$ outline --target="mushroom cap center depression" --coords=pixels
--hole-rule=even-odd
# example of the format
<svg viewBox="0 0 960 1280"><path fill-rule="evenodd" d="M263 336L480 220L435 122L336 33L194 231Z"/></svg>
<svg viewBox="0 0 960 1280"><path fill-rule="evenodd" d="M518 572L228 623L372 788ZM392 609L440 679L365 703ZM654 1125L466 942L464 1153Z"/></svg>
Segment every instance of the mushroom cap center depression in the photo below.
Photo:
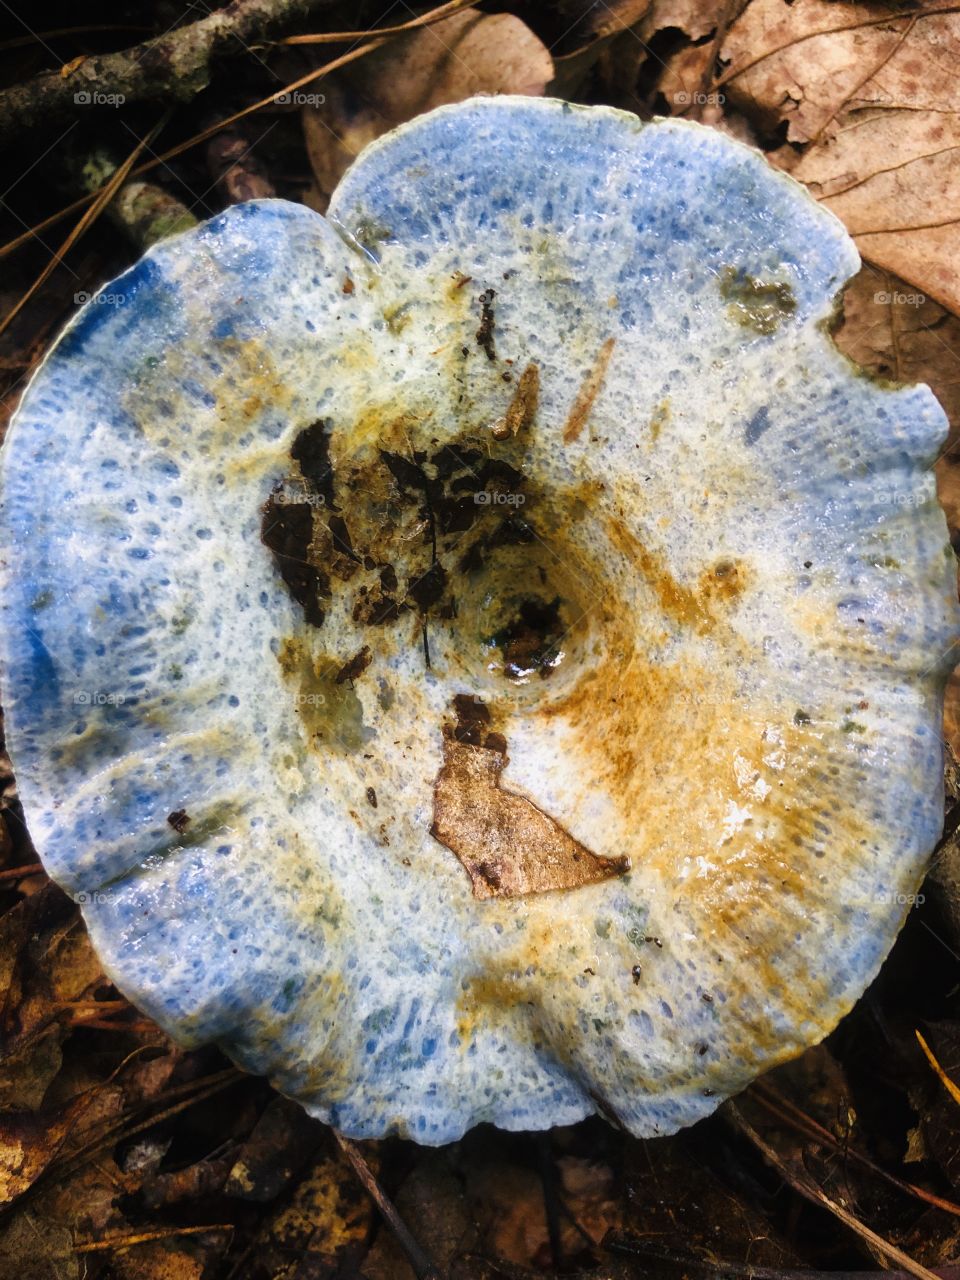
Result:
<svg viewBox="0 0 960 1280"><path fill-rule="evenodd" d="M397 695L397 656L414 657L422 679L442 686L447 711L439 724L417 726L419 733L439 732L442 760L436 780L432 834L462 859L480 896L569 887L625 871L627 857L599 858L530 800L500 788L500 774L509 759L506 733L513 718L543 716L551 703L571 697L581 679L617 656L606 652L610 614L601 571L576 527L590 521L599 486L553 487L535 480L528 462L537 409L538 368L532 363L523 371L503 417L488 425L450 433L425 414L375 411L360 423L315 422L295 436L286 476L272 490L262 508L261 537L290 593L301 606L305 627L284 641L278 654L310 744L319 753L375 755ZM367 724L356 685L377 681L380 727Z"/></svg>
<svg viewBox="0 0 960 1280"><path fill-rule="evenodd" d="M656 767L676 754L657 708L673 697L688 722L695 693L714 681L689 667L664 679L660 649L671 631L698 634L724 628L717 608L733 607L744 584L744 567L728 560L708 567L694 588L681 586L641 542L600 479L560 482L543 463L538 408L539 370L530 362L517 377L502 417L451 428L421 403L409 411L395 404L371 409L357 421L318 420L295 436L286 473L262 506L261 538L303 615L304 624L277 652L310 747L322 758L355 756L415 775L427 751L435 762L432 813L420 824L464 863L478 897L569 888L626 872L631 858L622 835L601 851L594 846L601 833L581 827L577 836L547 806L502 784L516 735L540 757L546 795L556 792L546 775L565 746L557 745L555 720L573 723L585 754L595 757L577 791L598 787L613 799L639 786L636 751L645 750ZM360 695L374 685L377 691L372 715ZM591 377L601 376L610 351L603 348ZM624 814L628 835L637 826L635 812Z"/></svg>

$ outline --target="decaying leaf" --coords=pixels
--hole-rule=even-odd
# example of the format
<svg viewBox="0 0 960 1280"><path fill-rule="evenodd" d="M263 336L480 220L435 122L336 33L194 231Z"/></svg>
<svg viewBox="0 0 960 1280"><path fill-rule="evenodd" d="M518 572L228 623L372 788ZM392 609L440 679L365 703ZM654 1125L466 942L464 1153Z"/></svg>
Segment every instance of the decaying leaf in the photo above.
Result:
<svg viewBox="0 0 960 1280"><path fill-rule="evenodd" d="M36 1213L16 1215L0 1232L0 1275L14 1277L18 1280L76 1280L80 1275L80 1259L74 1251L71 1232L66 1226L46 1220Z"/></svg>
<svg viewBox="0 0 960 1280"><path fill-rule="evenodd" d="M9 1204L31 1186L59 1152L79 1118L92 1102L92 1095L88 1094L75 1099L65 1106L42 1112L9 1112L0 1117L0 1204Z"/></svg>
<svg viewBox="0 0 960 1280"><path fill-rule="evenodd" d="M829 0L754 0L731 27L723 46L725 95L770 133L783 123L788 144L770 157L798 178L844 222L865 258L895 273L954 312L960 311L960 117L957 112L956 84L960 69L960 14L945 8L885 15L874 7L856 4L839 6Z"/></svg>
<svg viewBox="0 0 960 1280"><path fill-rule="evenodd" d="M765 1218L742 1181L738 1182L732 1156L717 1151L716 1134L699 1141L696 1133L633 1145L626 1153L625 1180L628 1192L624 1227L629 1241L649 1251L649 1257L669 1252L724 1260L732 1266L748 1262L750 1267L789 1268L799 1259L790 1244ZM719 1175L710 1158L714 1155L722 1162L729 1177ZM652 1265L649 1274L659 1274ZM750 1274L739 1270L730 1274Z"/></svg>
<svg viewBox="0 0 960 1280"><path fill-rule="evenodd" d="M325 82L325 103L304 108L303 119L308 152L323 207L347 166L367 143L404 121L440 105L461 101L478 93L540 95L555 73L549 51L520 19L509 13L487 15L467 8L442 21L400 38L358 63L338 79Z"/></svg>
<svg viewBox="0 0 960 1280"><path fill-rule="evenodd" d="M444 739L442 767L435 783L432 835L456 854L470 875L475 897L515 896L558 889L569 889L617 876L629 869L629 859L597 857L527 798L502 788L499 780L508 760L503 750L450 739Z"/></svg>
<svg viewBox="0 0 960 1280"><path fill-rule="evenodd" d="M714 32L723 18L725 11L730 11L731 17L745 7L745 0L737 0L733 5L726 0L653 0L638 28L639 35L647 43L660 32L669 29L681 31L693 41L699 41Z"/></svg>
<svg viewBox="0 0 960 1280"><path fill-rule="evenodd" d="M248 1200L266 1202L275 1199L292 1181L321 1140L323 1126L306 1116L297 1104L283 1097L276 1097L268 1104L250 1135L236 1155L224 1188L226 1194Z"/></svg>
<svg viewBox="0 0 960 1280"><path fill-rule="evenodd" d="M352 1174L344 1157L330 1140L297 1184L288 1200L279 1202L264 1223L244 1264L237 1273L237 1280L306 1280L331 1267L349 1251L355 1251L369 1235L374 1217L373 1205ZM379 1162L375 1152L366 1146L364 1156L376 1168Z"/></svg>
<svg viewBox="0 0 960 1280"><path fill-rule="evenodd" d="M833 338L841 350L857 363L878 376L896 382L926 382L933 389L951 422L950 434L937 463L938 496L945 511L952 536L956 538L960 523L960 319L899 277L867 263L844 290L842 316ZM887 500L894 506L905 498L891 490Z"/></svg>

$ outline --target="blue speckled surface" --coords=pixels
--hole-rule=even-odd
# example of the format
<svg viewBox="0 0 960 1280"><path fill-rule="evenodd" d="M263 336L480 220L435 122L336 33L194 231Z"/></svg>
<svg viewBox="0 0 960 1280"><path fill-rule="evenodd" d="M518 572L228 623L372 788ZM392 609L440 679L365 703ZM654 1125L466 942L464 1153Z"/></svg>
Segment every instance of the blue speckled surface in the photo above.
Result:
<svg viewBox="0 0 960 1280"><path fill-rule="evenodd" d="M883 389L849 367L824 332L833 297L858 260L840 224L755 153L702 127L529 99L480 99L433 113L373 144L343 179L327 219L279 200L243 205L157 247L77 314L30 384L2 452L3 688L8 740L32 836L50 874L79 900L105 968L128 996L186 1045L212 1041L349 1134L446 1142L483 1119L514 1129L568 1123L598 1108L642 1135L671 1131L704 1115L761 1071L823 1037L866 986L892 943L941 826L940 695L957 622L953 562L930 471L947 424L928 388ZM309 628L260 539L261 505L290 467L290 444L307 425L328 420L336 474L391 432L424 449L488 432L505 413L516 371L537 363L541 391L525 458L536 559L570 584L584 615L557 677L514 688L487 668L475 640L494 590L466 583L460 619L435 625L428 673L411 616L369 638L336 593L322 628ZM478 902L457 857L429 835L445 713L464 691L485 697L509 746L503 785L532 799L596 854L630 856L631 874L577 889ZM353 690L351 733L317 741L287 660L344 662L368 642L374 659ZM573 406L611 338L612 355L580 430L568 430ZM495 289L495 359L477 346L478 294ZM505 559L496 586L534 574ZM166 819L183 808L192 820L181 834Z"/></svg>

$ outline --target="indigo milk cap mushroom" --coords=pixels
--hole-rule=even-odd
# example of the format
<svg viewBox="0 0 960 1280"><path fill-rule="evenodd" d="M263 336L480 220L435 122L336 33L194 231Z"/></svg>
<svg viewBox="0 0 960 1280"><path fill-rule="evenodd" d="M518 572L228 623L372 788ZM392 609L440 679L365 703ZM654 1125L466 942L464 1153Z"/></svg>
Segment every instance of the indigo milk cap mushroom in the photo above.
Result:
<svg viewBox="0 0 960 1280"><path fill-rule="evenodd" d="M501 97L444 107L378 140L346 174L326 217L282 200L242 204L155 248L78 313L34 376L3 449L3 655L9 743L34 841L52 876L77 899L109 976L185 1046L211 1042L347 1134L447 1142L481 1120L516 1129L566 1124L596 1110L640 1135L667 1133L702 1117L759 1073L824 1037L865 988L892 943L941 827L940 693L957 619L953 564L931 471L946 419L928 388L878 385L838 353L827 332L836 294L859 260L839 222L755 152L706 127L542 100Z"/></svg>

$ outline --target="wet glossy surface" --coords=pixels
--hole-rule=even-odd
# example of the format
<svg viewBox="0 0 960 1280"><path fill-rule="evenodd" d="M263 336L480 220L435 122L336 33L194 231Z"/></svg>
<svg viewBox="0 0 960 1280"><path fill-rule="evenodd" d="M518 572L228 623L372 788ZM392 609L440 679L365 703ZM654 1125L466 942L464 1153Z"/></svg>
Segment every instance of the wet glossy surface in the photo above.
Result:
<svg viewBox="0 0 960 1280"><path fill-rule="evenodd" d="M840 225L756 154L705 128L547 102L497 99L442 110L376 143L346 176L326 219L278 200L240 206L151 252L69 327L27 392L4 449L4 688L9 742L34 839L53 877L78 894L100 955L122 990L184 1042L211 1041L350 1134L446 1142L482 1119L515 1128L566 1123L596 1109L646 1135L693 1122L760 1071L822 1037L860 994L889 948L941 825L939 695L957 625L952 559L930 472L946 423L927 388L880 388L848 366L824 332L833 297L858 260Z"/></svg>

